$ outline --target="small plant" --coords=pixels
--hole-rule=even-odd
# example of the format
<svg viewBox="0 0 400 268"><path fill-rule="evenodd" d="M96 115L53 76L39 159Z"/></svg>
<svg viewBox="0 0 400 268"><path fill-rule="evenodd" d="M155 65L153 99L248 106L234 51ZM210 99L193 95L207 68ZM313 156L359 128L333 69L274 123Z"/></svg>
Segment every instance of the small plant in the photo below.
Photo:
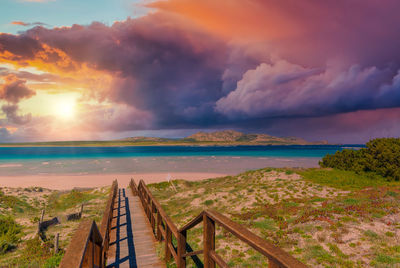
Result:
<svg viewBox="0 0 400 268"><path fill-rule="evenodd" d="M214 201L212 200L206 200L206 202L205 200L203 204L207 206L209 206L213 205Z"/></svg>
<svg viewBox="0 0 400 268"><path fill-rule="evenodd" d="M16 223L14 219L10 216L0 216L0 254L4 254L9 251L15 248L20 241L20 240L22 233L22 226Z"/></svg>

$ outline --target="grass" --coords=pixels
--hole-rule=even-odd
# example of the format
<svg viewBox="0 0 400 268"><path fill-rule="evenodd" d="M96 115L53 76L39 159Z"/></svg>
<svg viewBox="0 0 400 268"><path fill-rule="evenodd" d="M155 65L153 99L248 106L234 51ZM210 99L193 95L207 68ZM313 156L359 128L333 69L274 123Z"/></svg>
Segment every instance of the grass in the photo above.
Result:
<svg viewBox="0 0 400 268"><path fill-rule="evenodd" d="M296 172L299 174L306 180L315 183L327 186L345 190L358 190L363 189L369 187L373 187L388 186L399 185L399 182L390 182L380 176L366 173L358 174L352 171L348 171L332 169L319 169L310 169L298 171Z"/></svg>
<svg viewBox="0 0 400 268"><path fill-rule="evenodd" d="M32 206L32 205L20 198L14 196L6 195L1 191L0 192L0 207L4 209L10 209L15 213L23 213L26 211L34 211L37 209L36 208Z"/></svg>
<svg viewBox="0 0 400 268"><path fill-rule="evenodd" d="M329 169L269 169L252 170L238 175L198 181L174 181L177 192L167 182L149 185L150 189L176 224L181 227L196 216L204 209L214 209L246 227L274 245L287 251L310 266L335 267L364 267L376 262L378 266L386 262L394 263L399 254L394 252L398 245L399 238L396 231L400 224L390 219L391 215L400 215L400 183L389 183L380 177L375 178L349 172ZM218 230L216 236L217 251L230 266L239 267L260 267L265 258L250 250L226 231ZM188 234L188 243L201 250L202 235L201 226L195 231L190 230ZM392 260L385 260L382 256L391 256ZM380 229L373 228L374 224L379 224ZM353 237L349 242L347 236Z"/></svg>
<svg viewBox="0 0 400 268"><path fill-rule="evenodd" d="M45 189L37 189L35 188L3 188L0 196L0 200L5 201L0 204L0 267L57 267L63 256L64 252L69 243L72 234L82 220L88 218L96 220L99 224L105 206L109 191L107 188L102 188L86 190L58 191L52 191ZM49 227L40 240L36 234L41 208L45 208L45 220L55 217L61 218L61 223L57 225ZM85 203L82 219L73 221L66 221L65 216L70 213L79 211L81 203ZM54 237L56 233L60 233L60 238L59 242L60 250L59 254L54 254Z"/></svg>

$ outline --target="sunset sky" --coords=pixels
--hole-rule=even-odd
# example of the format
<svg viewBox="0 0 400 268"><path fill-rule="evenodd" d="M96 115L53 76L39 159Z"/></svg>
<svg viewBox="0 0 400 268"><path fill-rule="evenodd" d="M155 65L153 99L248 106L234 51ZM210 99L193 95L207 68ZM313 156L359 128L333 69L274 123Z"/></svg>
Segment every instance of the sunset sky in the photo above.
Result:
<svg viewBox="0 0 400 268"><path fill-rule="evenodd" d="M344 143L362 143L373 137L400 136L400 1L396 0L197 0L165 0L159 1L119 0L0 0L0 142L19 141L114 139L139 135L179 137L201 130L234 129L247 132L259 132L282 136L296 136L312 140L325 140Z"/></svg>

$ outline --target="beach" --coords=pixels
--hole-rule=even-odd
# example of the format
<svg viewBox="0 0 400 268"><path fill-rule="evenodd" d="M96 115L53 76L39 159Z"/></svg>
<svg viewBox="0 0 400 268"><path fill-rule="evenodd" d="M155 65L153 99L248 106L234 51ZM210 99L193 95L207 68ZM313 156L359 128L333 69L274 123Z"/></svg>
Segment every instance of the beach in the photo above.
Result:
<svg viewBox="0 0 400 268"><path fill-rule="evenodd" d="M116 178L121 186L127 185L132 177L136 181L142 179L147 183L166 181L169 173L172 179L198 180L238 174L251 169L258 169L268 167L317 167L319 158L286 158L264 157L211 157L155 157L84 159L66 159L17 161L0 163L0 187L26 187L35 186L58 190L65 190L80 187L97 187L109 185Z"/></svg>
<svg viewBox="0 0 400 268"><path fill-rule="evenodd" d="M215 173L199 173L177 172L172 173L153 173L108 174L97 174L79 175L73 174L57 175L35 175L13 176L0 176L1 187L9 187L16 188L20 187L24 188L31 187L41 187L56 190L67 190L75 188L90 188L111 185L113 180L117 179L120 186L123 187L128 186L130 179L132 178L137 182L142 179L147 183L145 184L166 181L169 174L172 180L178 179L189 180L199 180L224 176L227 174Z"/></svg>
<svg viewBox="0 0 400 268"><path fill-rule="evenodd" d="M71 189L75 187L97 187L109 185L114 179L118 179L120 185L127 185L131 178L137 180L144 179L146 183L165 181L169 173L172 179L197 180L237 174L243 172L267 167L278 168L303 168L318 167L318 163L321 159L320 155L342 149L337 146L290 146L214 147L159 147L111 148L103 147L87 148L75 147L67 148L63 147L41 148L0 148L0 187L24 187L36 186L59 190Z"/></svg>

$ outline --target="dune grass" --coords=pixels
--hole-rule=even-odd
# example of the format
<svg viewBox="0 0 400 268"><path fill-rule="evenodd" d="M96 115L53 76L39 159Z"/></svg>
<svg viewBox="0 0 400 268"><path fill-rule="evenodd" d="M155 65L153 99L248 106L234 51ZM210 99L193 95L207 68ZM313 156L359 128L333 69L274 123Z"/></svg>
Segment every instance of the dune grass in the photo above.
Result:
<svg viewBox="0 0 400 268"><path fill-rule="evenodd" d="M91 218L99 222L103 213L109 191L108 187L95 189L63 191L52 191L42 188L35 187L31 188L3 188L4 192L0 192L0 267L57 267L61 259L75 229L83 219ZM45 220L57 217L61 220L61 224L49 227L45 232L41 239L36 235L37 225L40 215L41 209L45 209ZM85 203L83 216L82 220L66 221L65 216L70 213L78 212L82 203ZM60 252L54 255L54 238L56 233L60 233Z"/></svg>
<svg viewBox="0 0 400 268"><path fill-rule="evenodd" d="M312 267L364 267L368 266L385 267L394 267L400 265L399 241L400 197L400 183L390 183L380 177L370 177L352 172L327 169L273 169L269 168L246 172L238 175L198 181L173 181L177 191L167 182L149 185L150 189L176 224L181 227L204 209L215 209L233 220L242 224L271 243L287 251L300 260ZM216 240L218 252L231 267L263 267L267 265L266 259L228 233L217 226ZM201 249L202 241L202 225L188 232L188 242L196 250ZM168 267L175 267L171 262ZM162 252L160 245L158 250Z"/></svg>

